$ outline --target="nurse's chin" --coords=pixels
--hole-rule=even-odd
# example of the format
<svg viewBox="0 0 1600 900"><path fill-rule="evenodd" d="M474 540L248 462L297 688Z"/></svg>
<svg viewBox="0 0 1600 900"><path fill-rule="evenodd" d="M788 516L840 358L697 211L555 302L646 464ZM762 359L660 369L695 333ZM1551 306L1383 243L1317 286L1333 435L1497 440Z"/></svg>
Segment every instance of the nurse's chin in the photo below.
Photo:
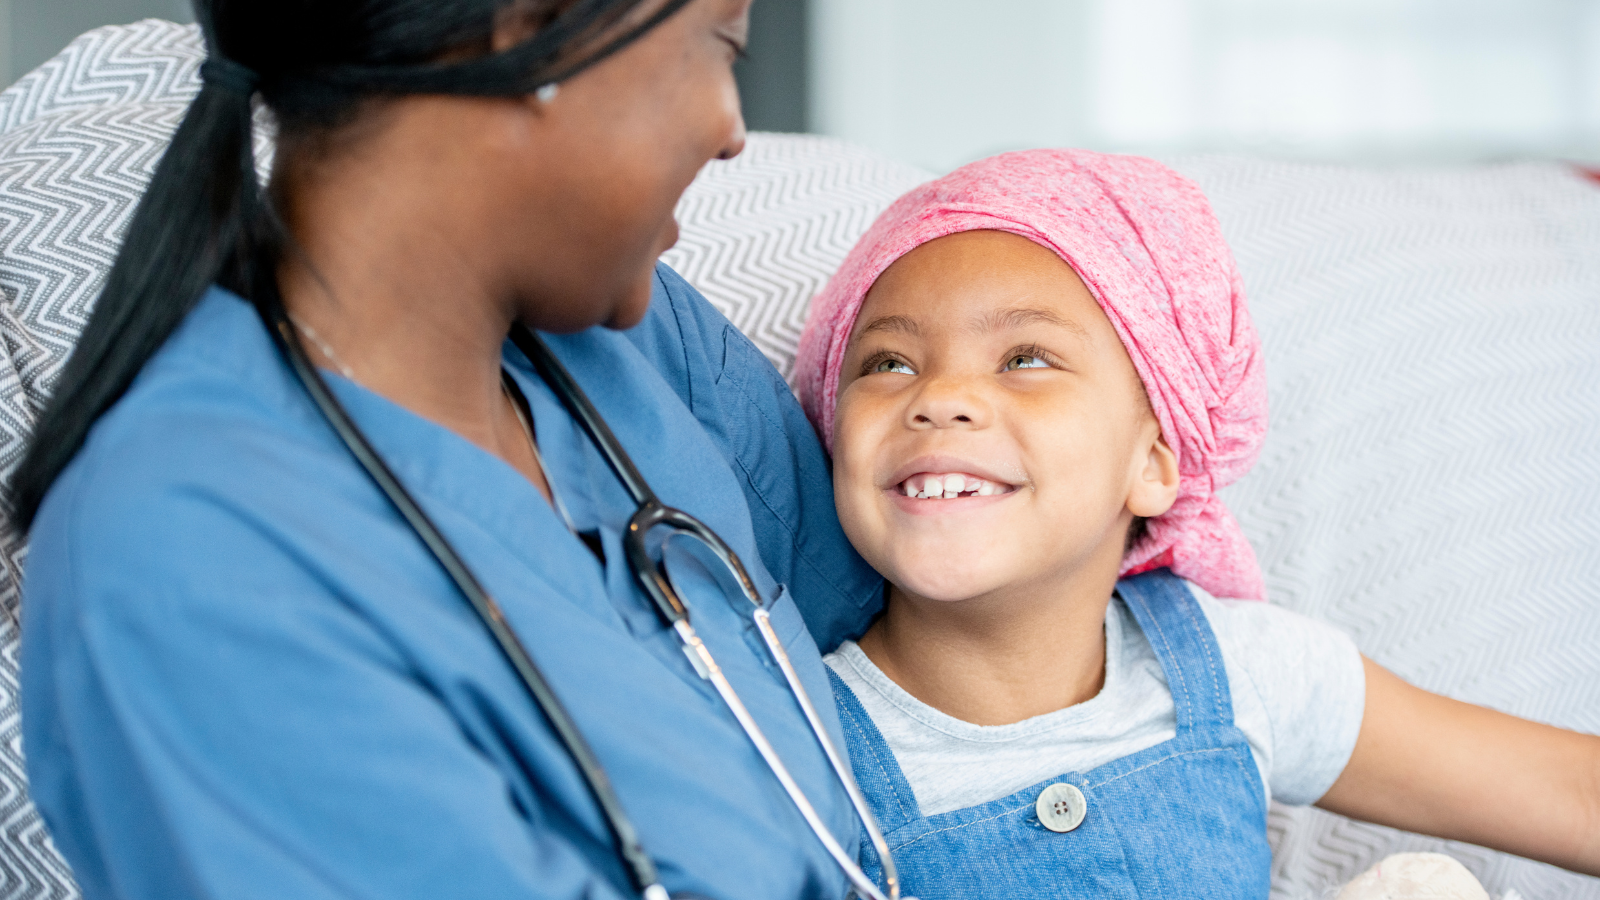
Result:
<svg viewBox="0 0 1600 900"><path fill-rule="evenodd" d="M654 283L654 267L647 274L635 283L613 309L611 316L602 323L606 328L614 330L627 330L639 324L645 317L651 301Z"/></svg>

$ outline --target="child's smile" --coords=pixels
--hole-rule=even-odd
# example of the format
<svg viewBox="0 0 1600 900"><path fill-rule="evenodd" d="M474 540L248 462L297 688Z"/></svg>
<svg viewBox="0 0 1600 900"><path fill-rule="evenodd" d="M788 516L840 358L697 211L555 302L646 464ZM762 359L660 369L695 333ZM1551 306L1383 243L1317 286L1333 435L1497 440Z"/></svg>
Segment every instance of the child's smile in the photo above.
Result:
<svg viewBox="0 0 1600 900"><path fill-rule="evenodd" d="M911 476L900 482L898 486L903 496L918 499L945 500L961 498L986 497L1010 493L1015 490L1016 486L970 474L964 474L958 473L935 474L923 473Z"/></svg>
<svg viewBox="0 0 1600 900"><path fill-rule="evenodd" d="M976 461L948 456L923 456L909 461L892 475L886 491L897 508L911 515L933 515L962 512L1000 501L1017 490L1019 486Z"/></svg>
<svg viewBox="0 0 1600 900"><path fill-rule="evenodd" d="M1133 515L1157 515L1166 508L1147 499L1151 477L1160 486L1162 471L1150 461L1166 451L1140 382L1116 332L1074 270L1051 251L1017 235L984 231L955 234L920 246L892 265L876 282L862 309L842 369L834 446L836 499L846 531L865 557L910 598L964 600L1016 588L1039 590L1090 575L1109 595Z"/></svg>

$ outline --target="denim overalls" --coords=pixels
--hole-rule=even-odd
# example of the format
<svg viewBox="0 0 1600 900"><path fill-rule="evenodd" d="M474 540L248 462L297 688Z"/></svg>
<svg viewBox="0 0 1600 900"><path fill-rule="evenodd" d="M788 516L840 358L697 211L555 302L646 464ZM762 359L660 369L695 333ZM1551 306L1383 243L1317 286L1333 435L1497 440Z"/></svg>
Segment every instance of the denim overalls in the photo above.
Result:
<svg viewBox="0 0 1600 900"><path fill-rule="evenodd" d="M1244 735L1234 726L1229 688L1218 644L1198 604L1181 580L1164 569L1120 581L1117 589L1158 656L1176 704L1176 737L1085 773L1068 772L1004 798L968 808L924 818L893 755L851 691L834 675L833 681L856 778L881 823L906 895L925 900L1061 898L1267 898L1269 891L1271 854L1266 837L1264 788ZM866 840L861 841L866 872L881 881L881 863Z"/></svg>

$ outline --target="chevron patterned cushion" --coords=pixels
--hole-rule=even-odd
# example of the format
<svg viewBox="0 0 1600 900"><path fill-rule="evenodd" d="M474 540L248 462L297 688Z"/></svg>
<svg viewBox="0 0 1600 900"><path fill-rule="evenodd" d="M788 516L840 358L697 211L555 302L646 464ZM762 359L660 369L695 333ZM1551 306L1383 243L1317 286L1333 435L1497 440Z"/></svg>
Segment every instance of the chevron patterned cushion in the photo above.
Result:
<svg viewBox="0 0 1600 900"><path fill-rule="evenodd" d="M1223 159L1176 161L1215 201L1225 233L1235 248L1266 348L1272 417L1266 446L1255 471L1224 492L1259 554L1274 601L1343 626L1368 656L1424 688L1564 727L1600 734L1600 352L1600 190L1562 165L1533 163L1403 172L1380 172ZM1275 897L1315 898L1393 851L1440 850L1461 859L1495 895L1512 889L1529 898L1600 898L1600 881L1464 845L1414 837L1309 809L1277 809L1269 822L1275 838Z"/></svg>
<svg viewBox="0 0 1600 900"><path fill-rule="evenodd" d="M0 327L0 478L8 478L23 450L25 439L82 325L117 248L128 217L194 91L201 50L195 32L172 23L147 21L130 26L97 30L77 39L62 53L0 94ZM0 899L74 898L79 895L66 866L55 852L26 793L21 757L17 686L18 642L18 577L26 549L22 537L7 523L0 527L0 769Z"/></svg>
<svg viewBox="0 0 1600 900"><path fill-rule="evenodd" d="M1202 158L1171 161L1210 193L1243 267L1268 354L1274 420L1259 469L1227 494L1260 553L1274 600L1349 628L1367 653L1425 687L1570 727L1600 732L1600 488L1600 192L1557 165L1531 164L1398 173ZM0 96L0 478L7 476L104 277L131 209L193 92L201 49L192 28L148 21L89 33ZM683 240L666 256L788 374L807 302L881 208L928 174L833 140L754 134L743 157L709 166L680 205ZM26 550L20 535L0 525L0 900L74 897L77 893L25 796L17 707L17 580ZM1275 898L1318 898L1389 851L1440 848L1438 843L1305 810L1274 809ZM1497 893L1514 888L1527 897L1600 898L1600 882L1465 846L1447 846Z"/></svg>

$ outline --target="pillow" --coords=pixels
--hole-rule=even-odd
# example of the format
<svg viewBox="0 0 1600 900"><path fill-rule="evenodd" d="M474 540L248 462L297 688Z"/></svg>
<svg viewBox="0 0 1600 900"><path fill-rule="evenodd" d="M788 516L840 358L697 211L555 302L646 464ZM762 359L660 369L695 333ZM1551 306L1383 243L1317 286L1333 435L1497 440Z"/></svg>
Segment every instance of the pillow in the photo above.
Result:
<svg viewBox="0 0 1600 900"><path fill-rule="evenodd" d="M1257 549L1273 601L1337 624L1374 660L1423 688L1564 727L1600 734L1600 407L1600 190L1563 164L1537 162L1382 171L1213 157L1174 161L1211 196L1245 279L1255 321L1265 343L1271 413L1267 440L1256 470L1222 492ZM1600 898L1600 881L1474 847L1408 835L1309 809L1274 809L1275 897L1318 898L1392 852L1435 850L1460 858L1494 895L1513 889L1528 897Z"/></svg>
<svg viewBox="0 0 1600 900"><path fill-rule="evenodd" d="M0 303L0 481L7 480L20 459L27 438L114 259L126 222L197 87L197 69L203 53L196 29L150 19L133 25L99 29L77 39L63 52L0 94ZM0 900L78 897L67 867L55 851L27 794L21 754L18 694L18 580L26 550L23 538L7 521L0 524L0 736Z"/></svg>

